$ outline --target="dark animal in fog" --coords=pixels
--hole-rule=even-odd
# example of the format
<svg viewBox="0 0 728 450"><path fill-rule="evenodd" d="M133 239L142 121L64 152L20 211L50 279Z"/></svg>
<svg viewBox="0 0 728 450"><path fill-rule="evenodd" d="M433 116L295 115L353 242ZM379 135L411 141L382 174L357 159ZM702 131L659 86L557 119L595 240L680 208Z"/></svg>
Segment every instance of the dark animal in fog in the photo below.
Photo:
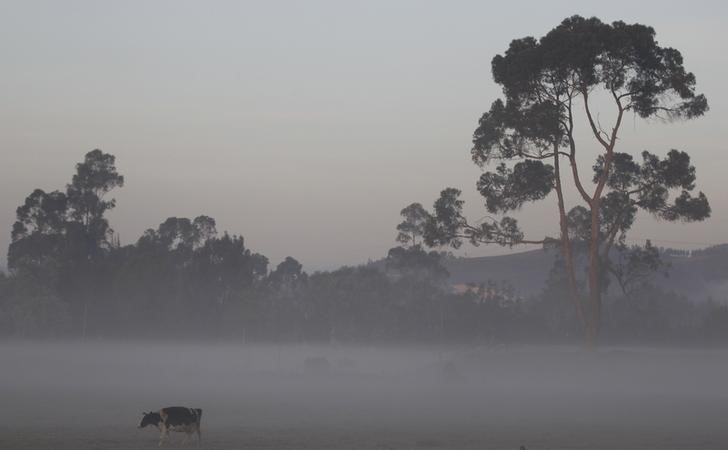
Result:
<svg viewBox="0 0 728 450"><path fill-rule="evenodd" d="M197 433L197 440L198 446L201 442L201 433L200 426L202 413L202 409L197 408L177 407L167 407L155 412L144 413L138 428L143 428L150 425L157 427L161 431L159 446L169 437L169 431L186 432L185 443L193 433Z"/></svg>

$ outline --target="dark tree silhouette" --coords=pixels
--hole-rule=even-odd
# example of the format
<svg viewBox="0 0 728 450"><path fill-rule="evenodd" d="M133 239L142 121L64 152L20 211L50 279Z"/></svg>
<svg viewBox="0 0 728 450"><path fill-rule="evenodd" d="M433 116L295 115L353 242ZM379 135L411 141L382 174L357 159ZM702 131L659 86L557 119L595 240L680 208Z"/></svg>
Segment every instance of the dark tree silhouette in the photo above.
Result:
<svg viewBox="0 0 728 450"><path fill-rule="evenodd" d="M403 247L399 246L390 249L384 263L388 272L401 277L408 277L422 281L426 280L434 284L441 283L445 281L449 275L442 263L443 255L434 251L426 252L419 244L411 247Z"/></svg>
<svg viewBox="0 0 728 450"><path fill-rule="evenodd" d="M426 223L431 220L431 216L423 207L420 203L412 203L401 210L400 214L404 219L401 223L397 225L398 234L396 240L406 246L414 246L418 245L417 239L421 239L425 232Z"/></svg>
<svg viewBox="0 0 728 450"><path fill-rule="evenodd" d="M648 240L644 247L636 246L629 247L620 242L615 256L604 262L607 269L617 281L621 290L623 295L630 296L637 287L649 279L656 271L663 270L666 277L669 266L662 259L659 250Z"/></svg>
<svg viewBox="0 0 728 450"><path fill-rule="evenodd" d="M279 288L289 288L298 283L306 280L307 274L302 270L303 266L295 258L288 256L282 262L277 265L275 270L270 273L269 278L270 283Z"/></svg>
<svg viewBox="0 0 728 450"><path fill-rule="evenodd" d="M114 156L97 149L86 154L83 162L76 165L76 173L64 193L57 191L47 193L37 188L16 211L17 219L13 226L11 244L8 250L8 265L11 270L19 271L22 278L44 270L48 275L38 279L45 285L55 283L47 288L65 300L70 308L82 311L79 325L85 336L88 319L88 309L101 280L102 261L108 254L113 244L112 231L104 214L115 206L115 200L103 198L115 187L123 186L123 177L117 173Z"/></svg>
<svg viewBox="0 0 728 450"><path fill-rule="evenodd" d="M112 232L104 215L106 211L114 208L116 204L115 199L104 200L105 195L116 187L122 187L124 183L124 177L118 174L115 165L115 156L102 152L98 148L85 155L84 162L76 164L76 173L73 177L72 181L67 187L67 191L70 219L80 224L87 239L90 239L96 248L109 244L109 239Z"/></svg>
<svg viewBox="0 0 728 450"><path fill-rule="evenodd" d="M476 184L490 214L505 214L556 192L561 236L557 240L563 253L570 294L585 331L587 342L593 345L599 333L604 262L609 258L610 250L618 236L629 228L637 208L642 208L667 220L693 221L708 218L710 211L706 197L701 193L693 197L694 170L686 153L673 151L663 160L647 153L641 166L632 162L630 155L616 152L619 130L626 113L632 112L642 118L689 119L703 115L708 109L706 97L695 93L695 77L683 67L680 51L658 45L653 27L616 21L609 25L595 18L574 16L567 19L540 39L529 37L513 40L506 52L493 58L492 71L495 82L502 86L505 99L497 99L481 118L473 137L472 159L483 169L496 162L495 170L484 172ZM500 219L488 218L482 223L470 224L463 216L459 191L447 188L435 204L434 218L425 238L429 245L447 244L458 246L464 237L474 244L493 243L510 246L525 243L548 243L550 239L526 240L515 219L505 216ZM577 119L584 119L602 152L595 166L594 186L583 184L577 161L577 144L574 131ZM589 219L578 228L588 241L588 301L584 303L578 287L568 217L577 215ZM601 91L613 102L616 113L612 126L605 130L592 112L592 96ZM564 161L569 163L573 182L585 206L583 210L568 212L563 195ZM669 194L672 189L682 190L677 197L670 199Z"/></svg>
<svg viewBox="0 0 728 450"><path fill-rule="evenodd" d="M47 193L40 189L35 189L25 200L24 204L18 207L16 211L17 219L13 226L11 237L11 243L8 249L8 267L12 270L17 270L24 266L36 266L42 264L50 258L57 259L62 248L61 242L65 235L68 218L68 199L65 193L57 191Z"/></svg>

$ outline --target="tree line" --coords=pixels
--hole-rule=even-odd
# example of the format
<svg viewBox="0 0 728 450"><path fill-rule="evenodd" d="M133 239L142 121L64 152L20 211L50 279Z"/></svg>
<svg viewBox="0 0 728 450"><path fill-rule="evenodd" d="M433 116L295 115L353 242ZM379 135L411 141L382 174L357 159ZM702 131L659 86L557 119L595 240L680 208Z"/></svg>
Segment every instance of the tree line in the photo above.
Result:
<svg viewBox="0 0 728 450"><path fill-rule="evenodd" d="M18 209L8 253L9 275L0 276L0 324L4 335L147 335L232 336L248 339L322 340L326 341L563 339L580 335L592 346L601 336L651 338L722 336L726 307L711 303L698 305L654 285L651 275L666 269L654 245L628 246L626 237L640 210L667 221L703 221L712 214L706 195L696 189L696 171L687 152L672 149L663 157L645 150L638 156L617 150L620 128L627 113L643 118L688 119L700 117L709 110L706 97L695 92L695 76L686 70L679 50L658 45L652 27L572 16L539 39L528 37L513 40L504 54L492 58L492 75L504 92L481 117L473 135L471 157L483 171L475 186L484 199L488 215L474 223L464 215L460 189L444 188L430 211L417 202L403 208L397 238L401 245L390 250L383 265L350 267L307 275L296 258L289 257L273 269L265 256L248 249L242 236L218 232L212 217L170 218L145 232L136 243L122 246L105 216L116 204L109 192L124 185L124 177L117 173L114 156L95 149L87 154L64 191L34 190ZM461 246L464 242L508 246L536 243L557 250L551 276L541 295L524 300L498 283L452 292L440 249ZM555 198L558 235L527 238L516 219L506 214L548 197ZM589 174L582 173L575 130L580 119L600 151ZM595 114L593 99L601 95L612 103L616 115L607 129ZM568 207L563 193L569 181L578 195L578 204Z"/></svg>
<svg viewBox="0 0 728 450"><path fill-rule="evenodd" d="M218 232L214 218L203 215L192 218L170 217L156 227L148 229L135 243L122 246L105 216L115 205L111 191L124 185L123 176L117 173L114 156L95 149L87 154L64 191L33 191L18 208L8 253L9 274L0 274L0 334L6 337L173 337L226 339L273 342L408 342L412 343L580 341L579 322L568 302L568 286L561 256L557 258L542 294L523 299L507 282L469 284L465 290L453 291L445 264L449 255L422 247L427 221L419 207L403 208L397 239L401 245L391 248L383 262L307 274L297 260L290 256L272 269L267 257L248 248L240 235ZM623 267L626 279L607 303L606 336L616 341L702 341L728 339L728 309L716 303L695 303L653 285L649 276L660 255L649 245Z"/></svg>

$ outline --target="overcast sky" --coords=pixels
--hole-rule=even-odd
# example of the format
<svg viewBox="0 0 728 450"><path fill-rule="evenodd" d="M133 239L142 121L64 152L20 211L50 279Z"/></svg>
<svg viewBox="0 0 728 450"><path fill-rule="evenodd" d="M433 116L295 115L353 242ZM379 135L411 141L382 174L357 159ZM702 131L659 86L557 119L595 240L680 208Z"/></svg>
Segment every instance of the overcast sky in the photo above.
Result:
<svg viewBox="0 0 728 450"><path fill-rule="evenodd" d="M696 121L666 124L628 117L619 144L620 151L665 153L671 148L689 151L697 168L699 186L710 198L714 217L702 224L659 223L646 214L641 215L631 235L637 242L652 237L658 245L692 248L728 241L725 134L728 121L728 66L724 52L728 8L720 1L589 2L379 1L224 2L220 1L0 1L0 249L6 250L16 208L34 188L63 189L84 154L95 147L114 154L127 185L113 193L118 203L109 220L124 243L134 243L145 229L156 226L169 216L188 217L205 214L217 219L218 229L245 236L247 246L270 257L273 265L289 254L299 259L309 271L381 258L393 244L399 209L416 200L429 207L444 186L462 188L472 219L485 213L474 187L479 171L469 159L470 139L479 117L501 93L490 74L490 58L506 49L510 40L532 34L538 38L572 14L652 25L661 45L679 48L710 104L710 113ZM518 213L529 238L538 239L557 230L553 198ZM590 167L596 148L584 133L583 167ZM468 255L497 254L503 248L464 248ZM605 108L599 119L608 124L611 110Z"/></svg>

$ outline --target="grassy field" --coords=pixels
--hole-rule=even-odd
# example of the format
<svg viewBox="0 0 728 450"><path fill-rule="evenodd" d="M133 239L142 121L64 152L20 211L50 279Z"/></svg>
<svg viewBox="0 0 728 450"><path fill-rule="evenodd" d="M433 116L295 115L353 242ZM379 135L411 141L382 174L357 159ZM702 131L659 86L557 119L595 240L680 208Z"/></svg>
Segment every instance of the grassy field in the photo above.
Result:
<svg viewBox="0 0 728 450"><path fill-rule="evenodd" d="M392 348L313 346L272 346L101 342L87 343L6 343L0 344L0 449L155 449L158 438L157 430L136 428L143 411L175 405L203 408L203 447L209 449L465 449L583 449L728 449L728 352L720 350L602 349L593 353L562 347L462 348ZM173 434L169 448L182 447L183 434Z"/></svg>

